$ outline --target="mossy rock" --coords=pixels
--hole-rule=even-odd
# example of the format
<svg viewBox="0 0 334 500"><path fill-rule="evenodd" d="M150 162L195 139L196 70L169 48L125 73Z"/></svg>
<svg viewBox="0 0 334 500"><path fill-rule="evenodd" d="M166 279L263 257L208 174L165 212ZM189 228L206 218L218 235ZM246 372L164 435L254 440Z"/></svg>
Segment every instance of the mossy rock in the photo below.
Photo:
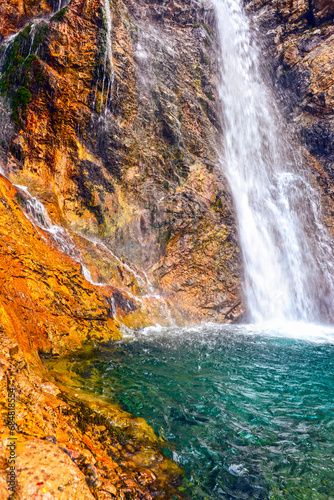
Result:
<svg viewBox="0 0 334 500"><path fill-rule="evenodd" d="M12 100L12 118L15 124L19 126L21 121L21 119L25 119L27 109L32 97L31 93L29 89L25 87L20 87L15 94Z"/></svg>
<svg viewBox="0 0 334 500"><path fill-rule="evenodd" d="M64 7L55 14L52 16L51 21L55 21L58 22L62 21L62 20L66 14L68 10L68 7Z"/></svg>

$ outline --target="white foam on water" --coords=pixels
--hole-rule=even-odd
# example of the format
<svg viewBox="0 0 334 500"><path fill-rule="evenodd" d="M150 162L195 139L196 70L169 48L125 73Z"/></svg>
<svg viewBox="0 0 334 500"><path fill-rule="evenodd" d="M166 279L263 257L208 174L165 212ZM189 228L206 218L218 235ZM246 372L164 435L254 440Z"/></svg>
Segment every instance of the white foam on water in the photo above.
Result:
<svg viewBox="0 0 334 500"><path fill-rule="evenodd" d="M245 333L253 335L257 335L259 334L271 337L280 337L316 343L334 343L334 327L311 323L303 322L285 322L269 321L261 324L251 325L244 325Z"/></svg>

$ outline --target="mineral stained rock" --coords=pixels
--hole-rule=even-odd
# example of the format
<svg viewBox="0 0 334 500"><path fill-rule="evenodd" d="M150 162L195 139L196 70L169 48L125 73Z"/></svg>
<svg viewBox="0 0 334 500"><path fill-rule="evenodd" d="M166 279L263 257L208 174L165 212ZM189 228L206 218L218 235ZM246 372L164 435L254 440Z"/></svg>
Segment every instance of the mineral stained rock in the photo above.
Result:
<svg viewBox="0 0 334 500"><path fill-rule="evenodd" d="M124 499L182 498L178 490L182 472L159 452L157 439L145 422L130 416L110 404L74 389L65 369L63 378L48 372L39 357L66 355L88 341L100 342L120 338L122 328L168 323L171 314L177 322L194 322L206 319L226 321L241 313L239 281L241 269L235 222L228 187L221 173L217 156L223 124L216 113L215 66L212 11L193 1L177 3L84 0L60 1L6 0L0 5L0 167L7 177L0 175L0 278L1 346L0 499L8 496L9 457L8 390L15 391L16 494L19 499L75 498Z"/></svg>
<svg viewBox="0 0 334 500"><path fill-rule="evenodd" d="M178 468L162 456L152 431L142 420L133 418L107 403L68 391L69 384L53 378L41 364L40 356L53 356L66 353L78 348L87 340L109 341L120 337L119 320L140 323L140 307L131 302L125 293L111 286L99 287L91 284L81 275L81 266L66 255L50 240L47 233L34 225L27 217L22 208L24 194L4 177L0 175L0 219L1 235L0 258L0 343L1 347L0 362L1 415L0 422L0 499L8 499L7 477L10 471L10 443L15 443L16 461L16 499L56 499L125 498L126 493L133 498L171 498L172 492L178 495L176 486L181 474ZM15 408L9 408L9 393L14 394ZM16 441L9 441L11 422ZM109 305L114 297L114 311ZM146 311L144 315L146 322L149 315ZM9 418L9 411L13 412L14 417Z"/></svg>

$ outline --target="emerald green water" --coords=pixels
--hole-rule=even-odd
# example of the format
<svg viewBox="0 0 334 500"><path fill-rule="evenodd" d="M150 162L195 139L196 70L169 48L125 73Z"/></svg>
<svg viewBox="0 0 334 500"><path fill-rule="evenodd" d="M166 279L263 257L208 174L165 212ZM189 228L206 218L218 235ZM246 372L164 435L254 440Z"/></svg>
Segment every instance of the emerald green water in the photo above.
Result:
<svg viewBox="0 0 334 500"><path fill-rule="evenodd" d="M287 499L291 500L334 499L334 333L314 331L312 326L299 326L299 334L279 332L255 331L245 327L208 326L190 329L148 329L118 343L97 348L88 355L84 353L68 360L70 369L80 374L84 388L118 402L122 408L135 415L144 417L165 442L164 453L173 458L186 472L183 490L193 499Z"/></svg>

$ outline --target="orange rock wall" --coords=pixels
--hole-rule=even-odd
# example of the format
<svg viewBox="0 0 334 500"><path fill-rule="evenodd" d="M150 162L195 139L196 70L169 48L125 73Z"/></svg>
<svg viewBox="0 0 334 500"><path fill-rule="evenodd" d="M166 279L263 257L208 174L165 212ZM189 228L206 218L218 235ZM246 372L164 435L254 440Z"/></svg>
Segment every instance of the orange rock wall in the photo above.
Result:
<svg viewBox="0 0 334 500"><path fill-rule="evenodd" d="M125 1L111 2L112 28L113 75L105 61L108 30L104 3L99 0L72 0L67 7L44 21L36 21L36 13L30 14L35 24L28 25L15 40L17 47L4 48L3 97L12 105L15 128L5 154L6 170L16 181L29 186L33 193L51 192L55 194L63 222L76 232L101 238L113 249L145 272L158 290L177 305L185 319L192 322L207 319L226 321L226 314L240 298L241 265L234 218L228 186L220 171L217 155L222 125L216 111L214 76L214 46L209 14L189 0L182 6L171 0L166 4ZM241 305L231 317L237 316L242 310ZM12 5L5 1L9 13Z"/></svg>

